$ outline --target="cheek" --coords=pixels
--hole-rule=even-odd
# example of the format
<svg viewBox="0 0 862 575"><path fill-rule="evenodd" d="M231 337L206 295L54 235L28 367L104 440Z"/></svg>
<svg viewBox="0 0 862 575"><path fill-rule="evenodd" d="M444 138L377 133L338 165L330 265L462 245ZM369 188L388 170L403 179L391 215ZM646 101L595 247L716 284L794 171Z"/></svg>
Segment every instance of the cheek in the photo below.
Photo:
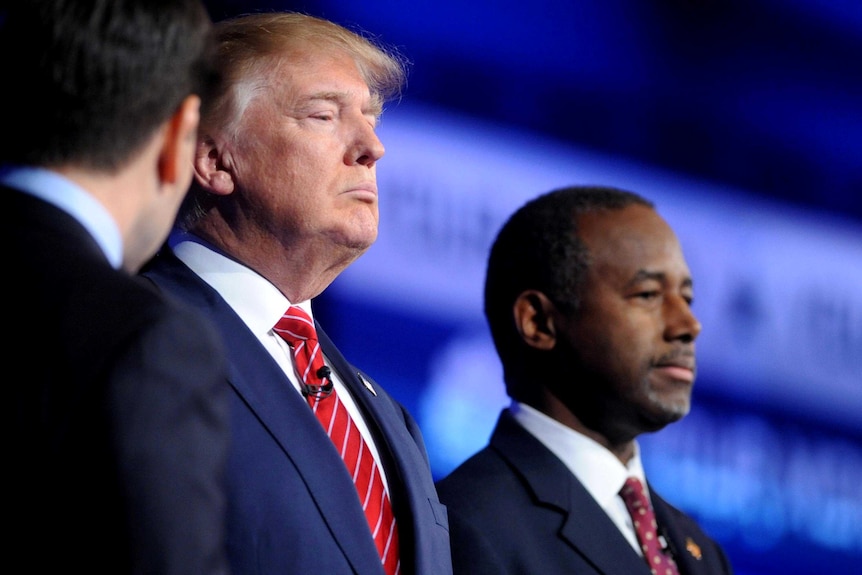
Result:
<svg viewBox="0 0 862 575"><path fill-rule="evenodd" d="M234 157L234 174L239 188L256 197L267 198L266 202L276 206L282 206L286 204L306 207L307 197L313 195L314 190L312 186L316 181L315 175L320 171L312 164L305 161L305 156L296 152L293 148L275 144L268 146L265 141L254 141L239 149Z"/></svg>
<svg viewBox="0 0 862 575"><path fill-rule="evenodd" d="M581 334L577 336L575 343L581 351L584 361L589 363L592 370L601 372L616 379L621 378L629 379L637 377L644 364L649 362L649 344L645 339L648 332L644 326L631 322L629 317L610 314L604 316L601 321L589 322L590 327L583 329Z"/></svg>
<svg viewBox="0 0 862 575"><path fill-rule="evenodd" d="M649 365L653 354L654 328L650 322L620 322L614 336L616 348L621 361L626 365L629 370L641 372Z"/></svg>

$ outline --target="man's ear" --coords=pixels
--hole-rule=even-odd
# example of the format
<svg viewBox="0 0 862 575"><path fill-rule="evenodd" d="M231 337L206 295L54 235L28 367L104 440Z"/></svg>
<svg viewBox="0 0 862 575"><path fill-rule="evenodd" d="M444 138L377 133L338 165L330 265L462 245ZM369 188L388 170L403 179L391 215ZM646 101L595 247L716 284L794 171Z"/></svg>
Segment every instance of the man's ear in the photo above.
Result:
<svg viewBox="0 0 862 575"><path fill-rule="evenodd" d="M234 191L235 185L232 172L227 167L229 163L223 158L224 153L214 138L208 135L203 134L198 138L194 161L194 178L200 186L215 195L228 195Z"/></svg>
<svg viewBox="0 0 862 575"><path fill-rule="evenodd" d="M518 296L513 306L514 319L521 338L526 344L537 349L546 350L552 349L556 342L556 327L554 323L554 314L555 306L545 294L536 290L527 290Z"/></svg>
<svg viewBox="0 0 862 575"><path fill-rule="evenodd" d="M193 95L188 95L183 101L168 121L163 130L164 138L159 157L158 167L160 180L165 183L176 184L183 178L188 176L188 164L192 159L195 142L200 119L200 97Z"/></svg>

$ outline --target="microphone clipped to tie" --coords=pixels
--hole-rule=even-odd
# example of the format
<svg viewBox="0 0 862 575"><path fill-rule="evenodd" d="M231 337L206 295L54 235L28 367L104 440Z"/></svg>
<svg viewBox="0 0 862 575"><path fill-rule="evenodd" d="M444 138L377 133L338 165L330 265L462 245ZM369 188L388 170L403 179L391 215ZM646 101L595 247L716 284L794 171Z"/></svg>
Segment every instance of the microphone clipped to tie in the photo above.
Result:
<svg viewBox="0 0 862 575"><path fill-rule="evenodd" d="M325 365L319 368L315 374L320 381L322 382L321 385L316 385L303 382L300 382L303 392L307 396L311 396L319 399L323 399L331 394L334 386L331 377L331 368Z"/></svg>

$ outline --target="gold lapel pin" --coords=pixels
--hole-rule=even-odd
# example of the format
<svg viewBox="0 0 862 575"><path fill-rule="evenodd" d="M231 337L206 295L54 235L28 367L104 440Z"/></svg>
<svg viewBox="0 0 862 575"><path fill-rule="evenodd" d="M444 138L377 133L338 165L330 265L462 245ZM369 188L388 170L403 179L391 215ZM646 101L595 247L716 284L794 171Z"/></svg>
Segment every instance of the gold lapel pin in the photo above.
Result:
<svg viewBox="0 0 862 575"><path fill-rule="evenodd" d="M701 549L697 543L695 543L690 537L686 539L686 549L695 559L700 560L702 559L702 554Z"/></svg>

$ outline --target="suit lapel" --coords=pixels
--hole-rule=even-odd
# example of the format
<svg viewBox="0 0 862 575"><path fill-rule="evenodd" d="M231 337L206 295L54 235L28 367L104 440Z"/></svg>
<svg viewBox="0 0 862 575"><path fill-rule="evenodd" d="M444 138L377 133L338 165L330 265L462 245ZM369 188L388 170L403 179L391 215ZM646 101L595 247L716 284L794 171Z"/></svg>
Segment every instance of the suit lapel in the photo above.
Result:
<svg viewBox="0 0 862 575"><path fill-rule="evenodd" d="M374 546L369 544L370 539L364 514L356 504L355 486L337 451L306 403L293 387L278 365L221 296L172 254L168 252L160 255L160 261L145 272L164 289L199 308L213 320L219 328L229 356L228 380L244 406L251 410L277 443L305 482L325 521L359 572L369 565L380 565ZM343 362L341 355L325 349L328 357L335 355Z"/></svg>
<svg viewBox="0 0 862 575"><path fill-rule="evenodd" d="M386 391L344 359L323 331L318 326L318 336L328 360L352 394L357 407L364 415L369 429L375 440L387 479L393 508L401 529L411 536L402 538L401 557L403 573L429 573L442 574L451 573L451 568L446 510L437 498L432 475L429 471L429 462L419 428L415 421Z"/></svg>
<svg viewBox="0 0 862 575"><path fill-rule="evenodd" d="M400 470L418 469L424 463L427 468L427 463L415 448L415 442L406 430L400 409L382 388L347 361L319 325L317 325L318 338L327 360L340 377L344 385L350 392L358 409L362 412L367 426L374 437L377 448L382 460L389 485L390 491L402 489L406 483L400 475Z"/></svg>
<svg viewBox="0 0 862 575"><path fill-rule="evenodd" d="M705 542L700 541L699 533L687 533L683 524L676 519L673 507L663 499L650 487L651 499L658 523L668 541L669 546L680 572L689 575L695 575L709 572L709 564L703 560L702 551Z"/></svg>
<svg viewBox="0 0 862 575"><path fill-rule="evenodd" d="M508 410L504 410L490 443L524 477L538 504L556 508L563 517L563 526L557 536L594 566L602 575L649 575L649 570L646 564L635 552L604 511L563 463L540 442L519 425Z"/></svg>

